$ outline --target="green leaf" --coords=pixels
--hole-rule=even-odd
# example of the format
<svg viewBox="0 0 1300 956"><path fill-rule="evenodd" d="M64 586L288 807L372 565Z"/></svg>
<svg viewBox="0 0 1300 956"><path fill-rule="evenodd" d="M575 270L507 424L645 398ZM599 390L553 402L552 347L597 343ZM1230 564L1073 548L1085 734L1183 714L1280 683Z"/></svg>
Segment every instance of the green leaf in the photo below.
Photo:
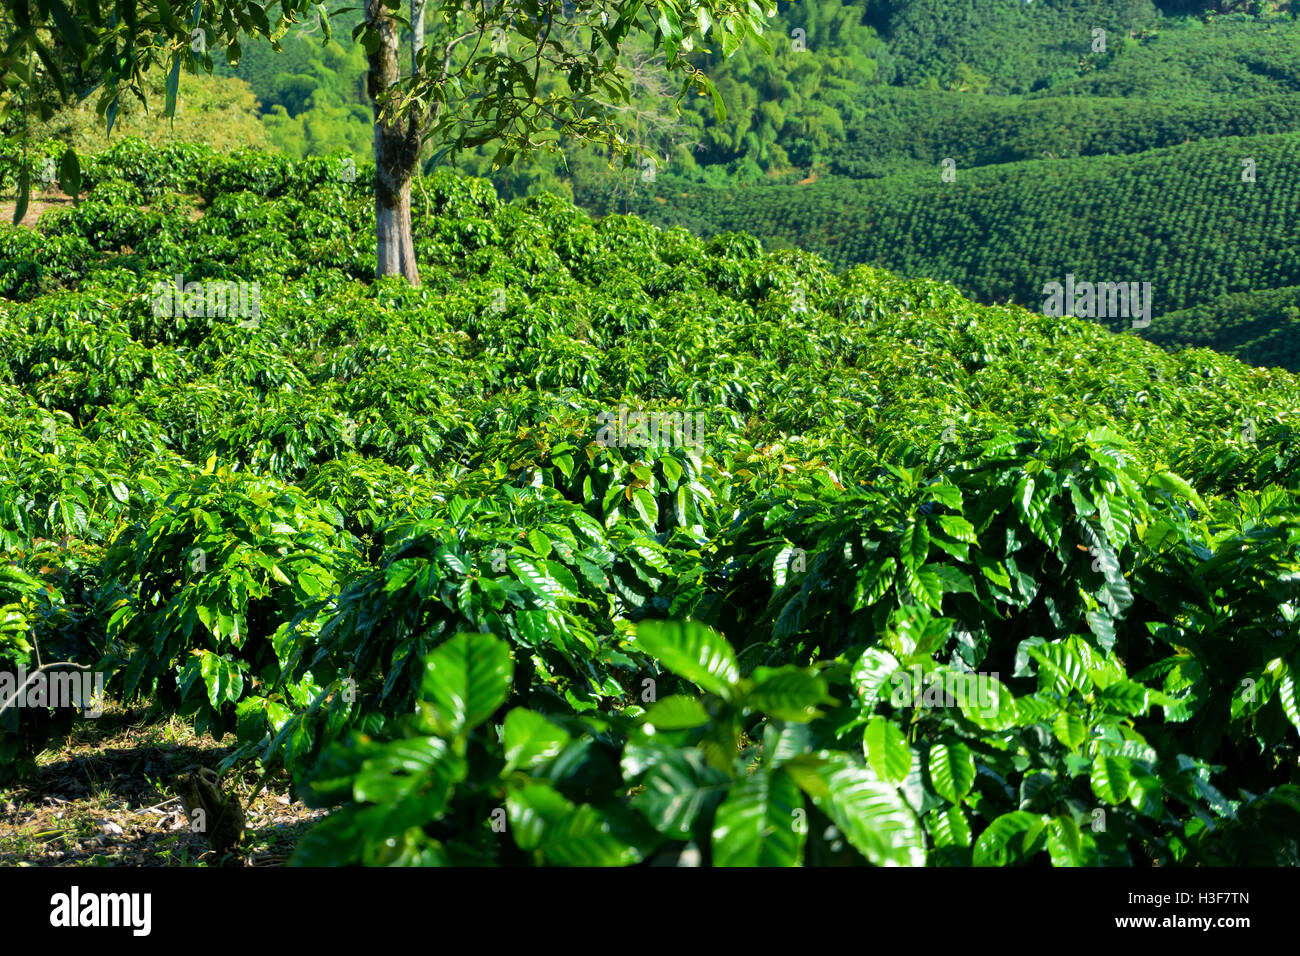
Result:
<svg viewBox="0 0 1300 956"><path fill-rule="evenodd" d="M1076 750L1088 737L1088 726L1082 719L1071 713L1061 710L1057 715L1052 724L1053 733L1061 743L1072 750Z"/></svg>
<svg viewBox="0 0 1300 956"><path fill-rule="evenodd" d="M914 762L914 755L902 730L895 724L882 716L874 716L864 730L864 748L868 762L879 778L896 786L901 785L910 773Z"/></svg>
<svg viewBox="0 0 1300 956"><path fill-rule="evenodd" d="M1098 866L1099 858L1094 839L1091 834L1085 834L1071 816L1061 815L1052 818L1048 823L1047 836L1047 848L1053 865L1059 867Z"/></svg>
<svg viewBox="0 0 1300 956"><path fill-rule="evenodd" d="M636 488L633 492L633 504L638 514L647 527L654 529L658 521L658 507L654 496L647 488Z"/></svg>
<svg viewBox="0 0 1300 956"><path fill-rule="evenodd" d="M1010 690L996 678L981 673L975 683L976 693L964 695L959 703L964 717L981 729L996 731L1007 730L1017 724L1017 711L1015 699Z"/></svg>
<svg viewBox="0 0 1300 956"><path fill-rule="evenodd" d="M58 174L60 185L63 191L75 198L81 191L81 175L79 161L75 150L70 147L62 154ZM124 487L115 482L111 486L114 496L117 497L117 487ZM119 501L125 502L125 497L118 497Z"/></svg>
<svg viewBox="0 0 1300 956"><path fill-rule="evenodd" d="M900 546L900 557L905 568L914 571L924 563L929 551L930 539L930 533L925 520L921 519L907 528L903 534Z"/></svg>
<svg viewBox="0 0 1300 956"><path fill-rule="evenodd" d="M30 194L30 173L25 165L19 170L18 181L18 194L12 217L12 222L15 226L22 222L29 208Z"/></svg>
<svg viewBox="0 0 1300 956"><path fill-rule="evenodd" d="M1133 784L1130 774L1131 761L1124 757L1116 755L1098 755L1094 760L1091 773L1091 785L1093 792L1102 802L1113 805L1120 805L1127 800Z"/></svg>
<svg viewBox="0 0 1300 956"><path fill-rule="evenodd" d="M880 699L881 690L901 665L897 659L885 649L873 646L862 653L851 673L851 680L860 698L869 709Z"/></svg>
<svg viewBox="0 0 1300 956"><path fill-rule="evenodd" d="M659 730L673 730L688 729L704 725L710 721L709 713L698 699L683 695L673 695L659 701L652 706L644 717L645 722Z"/></svg>
<svg viewBox="0 0 1300 956"><path fill-rule="evenodd" d="M1006 866L1024 862L1039 851L1043 842L1044 821L1040 816L1024 811L1013 811L996 818L976 841L973 858L974 866Z"/></svg>
<svg viewBox="0 0 1300 956"><path fill-rule="evenodd" d="M375 754L365 760L353 783L353 797L359 803L391 804L418 792L427 802L424 807L434 814L440 813L445 807L455 783L464 777L464 764L449 749L444 741L436 737L411 737L379 745Z"/></svg>
<svg viewBox="0 0 1300 956"><path fill-rule="evenodd" d="M1131 774L1132 783L1129 794L1129 803L1140 813L1151 818L1159 818L1163 807L1164 786L1160 778L1141 770L1140 765L1135 765Z"/></svg>
<svg viewBox="0 0 1300 956"><path fill-rule="evenodd" d="M976 767L973 753L966 745L959 743L950 744L938 743L931 746L929 758L929 771L932 785L936 793L953 804L959 804L972 787L976 776Z"/></svg>
<svg viewBox="0 0 1300 956"><path fill-rule="evenodd" d="M1296 730L1300 732L1300 689L1297 685L1296 674L1296 666L1293 658L1293 662L1284 665L1285 669L1279 688L1279 697L1284 712L1288 720Z"/></svg>
<svg viewBox="0 0 1300 956"><path fill-rule="evenodd" d="M63 38L77 54L79 58L85 58L87 54L87 42L80 24L62 0L47 0L50 9L50 13Z"/></svg>
<svg viewBox="0 0 1300 956"><path fill-rule="evenodd" d="M683 35L682 27L679 16L670 3L661 2L657 4L659 14L658 25L664 36L665 40L674 43L681 40Z"/></svg>
<svg viewBox="0 0 1300 956"><path fill-rule="evenodd" d="M963 506L962 491L956 486L944 480L940 483L928 485L925 489L927 496L954 510L960 511Z"/></svg>
<svg viewBox="0 0 1300 956"><path fill-rule="evenodd" d="M715 813L712 834L713 864L720 867L797 866L802 860L807 828L803 815L803 801L797 785L779 768L773 771L761 769L737 779Z"/></svg>
<svg viewBox="0 0 1300 956"><path fill-rule="evenodd" d="M436 731L446 737L458 736L487 720L506 700L513 675L513 665L508 644L492 635L459 633L454 635L426 657L421 689L422 696L432 704L430 715Z"/></svg>
<svg viewBox="0 0 1300 956"><path fill-rule="evenodd" d="M934 565L926 565L913 571L905 567L903 573L910 594L920 603L936 611L941 610L943 591L943 582Z"/></svg>
<svg viewBox="0 0 1300 956"><path fill-rule="evenodd" d="M570 572L566 579L558 578L553 572L553 562L545 562L540 566L535 562L516 556L511 556L508 560L508 565L517 578L535 594L553 603L566 599L572 600L578 597L575 590L576 584Z"/></svg>
<svg viewBox="0 0 1300 956"><path fill-rule="evenodd" d="M688 838L695 821L710 802L721 799L730 781L727 775L708 764L702 750L694 748L665 751L641 780L643 788L629 801L650 823L657 831L673 838Z"/></svg>
<svg viewBox="0 0 1300 956"><path fill-rule="evenodd" d="M967 848L971 846L971 830L962 808L958 806L952 806L942 810L934 810L926 817L926 828L932 838L936 848L951 847Z"/></svg>
<svg viewBox="0 0 1300 956"><path fill-rule="evenodd" d="M810 758L799 758L784 765L784 769L844 834L847 840L870 862L879 866L923 866L925 862L924 840L917 820L897 789L878 779L867 768L856 765L845 753L821 752Z"/></svg>
<svg viewBox="0 0 1300 956"><path fill-rule="evenodd" d="M936 566L932 565L936 573L943 593L965 593L978 596L978 592L970 576L959 569L946 564Z"/></svg>
<svg viewBox="0 0 1300 956"><path fill-rule="evenodd" d="M528 769L555 756L572 740L567 732L538 713L524 708L514 708L506 716L503 726L504 753L507 763L502 772L503 777L516 769Z"/></svg>
<svg viewBox="0 0 1300 956"><path fill-rule="evenodd" d="M938 519L940 526L948 535L956 540L969 544L977 544L977 536L973 525L965 517L949 515L941 515Z"/></svg>
<svg viewBox="0 0 1300 956"><path fill-rule="evenodd" d="M544 533L537 529L531 529L526 533L531 549L544 559L549 555L552 547L550 539Z"/></svg>
<svg viewBox="0 0 1300 956"><path fill-rule="evenodd" d="M642 852L615 835L609 822L597 809L589 805L575 805L545 783L531 782L522 788L510 791L505 800L511 831L520 849L538 854L545 863L564 866L623 866L639 862Z"/></svg>
<svg viewBox="0 0 1300 956"><path fill-rule="evenodd" d="M237 664L207 650L197 652L196 656L198 673L204 684L207 699L213 710L219 710L224 703L237 701L242 695L244 684L243 676ZM184 686L188 688L191 677L184 678Z"/></svg>
<svg viewBox="0 0 1300 956"><path fill-rule="evenodd" d="M826 684L822 678L811 672L793 667L786 667L778 669L759 668L751 675L754 685L745 698L744 704L753 709L792 723L806 722L818 716L817 706L828 701Z"/></svg>
<svg viewBox="0 0 1300 956"><path fill-rule="evenodd" d="M175 54L174 61L166 81L164 117L170 118L174 120L179 84L181 65L181 54Z"/></svg>
<svg viewBox="0 0 1300 956"><path fill-rule="evenodd" d="M1149 485L1171 492L1188 500L1201 512L1207 511L1205 504L1191 485L1184 479L1170 472L1159 472L1149 479Z"/></svg>
<svg viewBox="0 0 1300 956"><path fill-rule="evenodd" d="M1149 690L1142 685L1130 680L1124 679L1104 688L1095 695L1098 704L1108 710L1130 716L1145 715L1150 705Z"/></svg>
<svg viewBox="0 0 1300 956"><path fill-rule="evenodd" d="M898 563L897 559L892 556L878 559L869 564L859 573L854 592L852 610L856 611L880 600L887 592L893 582Z"/></svg>
<svg viewBox="0 0 1300 956"><path fill-rule="evenodd" d="M724 637L712 629L696 621L643 621L637 625L635 644L656 659L669 671L694 683L701 688L726 699L731 699L734 686L739 680L740 676L733 648Z"/></svg>

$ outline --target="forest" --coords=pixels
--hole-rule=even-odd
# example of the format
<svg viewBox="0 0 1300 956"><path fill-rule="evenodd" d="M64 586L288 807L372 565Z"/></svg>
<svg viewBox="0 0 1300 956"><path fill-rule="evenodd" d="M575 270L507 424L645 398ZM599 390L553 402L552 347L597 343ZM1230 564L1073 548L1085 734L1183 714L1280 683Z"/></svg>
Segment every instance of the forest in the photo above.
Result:
<svg viewBox="0 0 1300 956"><path fill-rule="evenodd" d="M491 10L471 14L490 51L458 59L433 28L399 109L493 75L478 94L508 118L487 137L451 107L430 121L457 149L414 148L408 183L410 262L383 257L397 167L379 141L401 126L366 91L402 33L384 12L329 9L300 4L272 49L246 0L227 8L245 43L236 65L150 71L134 103L94 53L96 0L48 0L48 27L21 26L34 9L3 0L0 29L44 52L5 73L0 235L0 865L102 867L1300 867L1300 185L1300 57L1293 14L1273 3L820 2L738 13L707 0L684 23L590 0L573 5L594 18L570 72L508 71L548 45L543 28L514 20L527 53L491 51ZM1151 322L1049 312L1043 289L1066 278L1149 286ZM44 112L32 106L55 87L53 66L74 78L96 69L117 129L105 144L94 97ZM597 86L615 102L616 135L592 106Z"/></svg>

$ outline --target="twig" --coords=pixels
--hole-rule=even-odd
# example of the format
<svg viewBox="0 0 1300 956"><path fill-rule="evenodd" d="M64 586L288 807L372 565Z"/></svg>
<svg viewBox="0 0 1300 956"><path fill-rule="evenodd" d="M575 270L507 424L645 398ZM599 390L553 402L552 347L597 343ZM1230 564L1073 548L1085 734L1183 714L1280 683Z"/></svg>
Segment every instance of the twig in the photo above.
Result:
<svg viewBox="0 0 1300 956"><path fill-rule="evenodd" d="M175 796L153 806L134 811L136 813L145 813L151 810L158 809L167 805L178 801L181 797Z"/></svg>

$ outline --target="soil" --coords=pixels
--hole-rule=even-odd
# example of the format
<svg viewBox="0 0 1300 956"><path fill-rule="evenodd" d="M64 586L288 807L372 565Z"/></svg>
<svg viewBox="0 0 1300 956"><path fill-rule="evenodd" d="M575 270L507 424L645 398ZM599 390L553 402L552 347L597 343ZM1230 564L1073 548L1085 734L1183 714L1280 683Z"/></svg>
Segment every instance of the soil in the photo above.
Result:
<svg viewBox="0 0 1300 956"><path fill-rule="evenodd" d="M80 720L65 740L55 741L39 756L36 776L0 792L0 866L283 866L299 838L327 812L308 808L291 797L288 775L272 776L247 812L247 829L239 848L219 858L209 849L201 834L192 833L170 784L176 775L199 764L215 768L232 749L207 736L195 736L180 718L153 717L109 705L98 720ZM262 775L252 766L245 771L229 773L222 781L223 788L246 802Z"/></svg>

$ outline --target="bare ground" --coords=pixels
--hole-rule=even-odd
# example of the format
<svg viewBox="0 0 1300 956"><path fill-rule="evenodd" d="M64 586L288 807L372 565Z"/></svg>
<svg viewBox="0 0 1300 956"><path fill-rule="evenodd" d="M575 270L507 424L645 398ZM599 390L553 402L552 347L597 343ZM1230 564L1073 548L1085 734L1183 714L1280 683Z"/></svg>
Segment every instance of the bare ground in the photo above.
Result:
<svg viewBox="0 0 1300 956"><path fill-rule="evenodd" d="M56 741L38 758L38 775L0 793L0 866L272 866L284 864L300 836L325 814L290 799L288 775L271 778L247 812L247 829L240 847L218 859L200 834L193 834L170 785L175 775L199 763L214 768L230 750L208 736L196 737L179 717L147 719L140 713L107 706L99 720L80 720L66 740ZM230 773L221 784L246 802L261 775L252 770Z"/></svg>
<svg viewBox="0 0 1300 956"><path fill-rule="evenodd" d="M56 190L41 192L33 190L30 197L29 206L20 225L34 229L40 217L50 209L65 208L73 203L72 198ZM0 203L0 222L11 224L16 205L15 201Z"/></svg>

